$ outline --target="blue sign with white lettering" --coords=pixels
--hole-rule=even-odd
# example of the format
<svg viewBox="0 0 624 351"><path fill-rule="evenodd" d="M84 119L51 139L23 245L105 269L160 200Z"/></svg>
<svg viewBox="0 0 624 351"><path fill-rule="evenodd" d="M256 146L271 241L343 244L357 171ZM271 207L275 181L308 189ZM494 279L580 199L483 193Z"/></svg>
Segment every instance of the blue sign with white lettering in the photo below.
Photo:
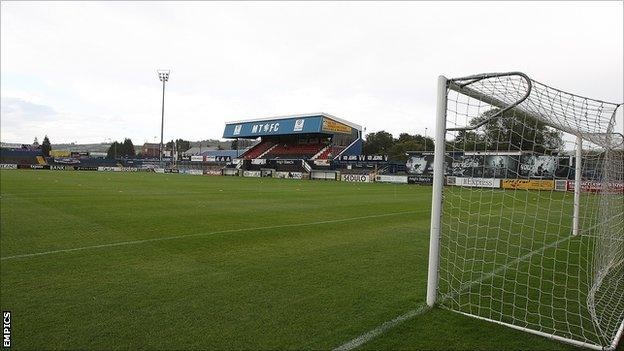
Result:
<svg viewBox="0 0 624 351"><path fill-rule="evenodd" d="M313 117L292 118L268 120L263 120L235 123L230 123L226 124L223 136L225 138L242 138L257 137L273 135L283 135L303 133L320 133L322 125L323 116L311 116Z"/></svg>

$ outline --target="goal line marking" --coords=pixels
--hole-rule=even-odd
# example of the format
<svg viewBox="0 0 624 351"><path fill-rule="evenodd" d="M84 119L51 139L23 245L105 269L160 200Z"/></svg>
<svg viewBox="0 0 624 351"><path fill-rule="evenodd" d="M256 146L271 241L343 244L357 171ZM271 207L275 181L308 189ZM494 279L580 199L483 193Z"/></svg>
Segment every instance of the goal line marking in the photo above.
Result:
<svg viewBox="0 0 624 351"><path fill-rule="evenodd" d="M2 261L20 258L26 258L53 254L87 250L94 249L138 244L186 238L206 236L220 234L263 230L283 228L309 226L334 223L346 222L367 219L402 215L428 212L430 210L396 212L383 214L353 217L339 219L300 223L258 227L233 229L222 230L210 232L163 237L148 239L137 240L95 245L64 249L14 255L0 258Z"/></svg>
<svg viewBox="0 0 624 351"><path fill-rule="evenodd" d="M333 349L333 351L349 351L355 349L372 340L389 330L425 312L430 309L424 302L415 308L389 321L385 322L373 329ZM483 281L493 277L501 272L506 270L512 266L531 257L537 253L541 253L547 249L555 247L573 237L570 235L532 251L488 273L483 275L478 279L466 284L458 291L452 294L440 297L440 302L443 302L458 295L459 293L464 291Z"/></svg>

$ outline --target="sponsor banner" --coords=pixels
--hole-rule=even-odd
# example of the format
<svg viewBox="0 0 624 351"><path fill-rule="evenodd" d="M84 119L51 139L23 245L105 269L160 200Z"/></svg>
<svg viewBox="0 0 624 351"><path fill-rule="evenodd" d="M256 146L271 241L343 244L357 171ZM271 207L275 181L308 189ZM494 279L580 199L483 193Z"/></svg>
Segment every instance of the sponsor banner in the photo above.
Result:
<svg viewBox="0 0 624 351"><path fill-rule="evenodd" d="M238 164L242 162L242 159L236 158L234 159L232 159L232 164Z"/></svg>
<svg viewBox="0 0 624 351"><path fill-rule="evenodd" d="M313 170L311 173L311 179L315 179L332 180L336 180L336 172L330 171L317 171Z"/></svg>
<svg viewBox="0 0 624 351"><path fill-rule="evenodd" d="M537 190L553 190L555 187L555 180L546 180L524 179L505 179L501 181L502 188L507 189L514 189Z"/></svg>
<svg viewBox="0 0 624 351"><path fill-rule="evenodd" d="M422 175L411 175L407 177L407 183L410 184L427 184L431 185L433 182L433 178L432 176Z"/></svg>
<svg viewBox="0 0 624 351"><path fill-rule="evenodd" d="M49 156L54 157L70 157L71 153L70 151L66 150L50 150L49 155Z"/></svg>
<svg viewBox="0 0 624 351"><path fill-rule="evenodd" d="M458 177L452 176L446 176L446 185L456 185L456 178Z"/></svg>
<svg viewBox="0 0 624 351"><path fill-rule="evenodd" d="M329 166L330 164L329 160L325 159L317 159L313 160L314 165L321 166Z"/></svg>
<svg viewBox="0 0 624 351"><path fill-rule="evenodd" d="M165 169L164 172L167 173L180 173L180 170L178 169Z"/></svg>
<svg viewBox="0 0 624 351"><path fill-rule="evenodd" d="M612 182L607 184L605 188L601 182L591 181L581 181L581 192L600 192L606 189L610 193L624 193L624 183L618 183ZM567 191L574 191L575 187L575 181L567 181Z"/></svg>
<svg viewBox="0 0 624 351"><path fill-rule="evenodd" d="M218 169L219 170L213 169L207 169L203 171L204 176L205 175L211 175L213 176L218 175L222 175L222 170ZM234 170L236 171L235 168Z"/></svg>
<svg viewBox="0 0 624 351"><path fill-rule="evenodd" d="M97 171L98 169L98 167L92 166L77 166L73 168L78 171Z"/></svg>
<svg viewBox="0 0 624 351"><path fill-rule="evenodd" d="M407 184L408 182L408 177L406 176L385 175L378 175L376 176L376 180L377 182L396 183Z"/></svg>
<svg viewBox="0 0 624 351"><path fill-rule="evenodd" d="M234 168L226 168L224 169L223 170L223 175L230 176L237 176L239 170Z"/></svg>
<svg viewBox="0 0 624 351"><path fill-rule="evenodd" d="M546 155L522 155L520 159L519 175L522 177L531 178L553 178L557 169L559 166L559 157Z"/></svg>
<svg viewBox="0 0 624 351"><path fill-rule="evenodd" d="M266 164L266 159L252 159L251 162L251 164L256 165L262 165Z"/></svg>
<svg viewBox="0 0 624 351"><path fill-rule="evenodd" d="M566 180L555 180L555 190L558 191L566 191L567 189L567 185L568 181Z"/></svg>
<svg viewBox="0 0 624 351"><path fill-rule="evenodd" d="M407 173L415 175L433 175L433 165L434 155L430 153L412 153L406 161L406 165Z"/></svg>
<svg viewBox="0 0 624 351"><path fill-rule="evenodd" d="M474 178L454 177L454 184L458 186L469 187L474 187L495 188L500 188L501 179L491 178Z"/></svg>
<svg viewBox="0 0 624 351"><path fill-rule="evenodd" d="M275 163L279 165L294 165L296 161L294 160L275 160Z"/></svg>
<svg viewBox="0 0 624 351"><path fill-rule="evenodd" d="M279 171L281 172L275 172L275 176L276 178L295 179L302 179L303 177L303 173L301 172L283 172Z"/></svg>
<svg viewBox="0 0 624 351"><path fill-rule="evenodd" d="M254 137L270 135L286 135L296 133L317 133L321 132L323 116L319 115L317 116L312 116L299 118L295 117L291 118L281 118L266 120L260 120L245 122L241 122L227 123L223 135L224 138L250 137Z"/></svg>
<svg viewBox="0 0 624 351"><path fill-rule="evenodd" d="M388 160L388 156L386 155L343 155L340 159L341 161L362 162L387 162Z"/></svg>
<svg viewBox="0 0 624 351"><path fill-rule="evenodd" d="M101 171L119 171L119 167L103 166L101 166L96 168L98 169L96 170Z"/></svg>
<svg viewBox="0 0 624 351"><path fill-rule="evenodd" d="M194 169L190 169L186 171L187 174L194 175L203 175L203 171L202 170Z"/></svg>
<svg viewBox="0 0 624 351"><path fill-rule="evenodd" d="M204 156L198 155L200 156L196 155L194 155L190 157L190 161L193 162L203 162L204 160Z"/></svg>
<svg viewBox="0 0 624 351"><path fill-rule="evenodd" d="M0 164L0 169L18 169L18 165L16 164Z"/></svg>
<svg viewBox="0 0 624 351"><path fill-rule="evenodd" d="M55 165L51 165L50 168L52 170L70 171L74 171L76 167L72 166Z"/></svg>
<svg viewBox="0 0 624 351"><path fill-rule="evenodd" d="M341 179L346 182L371 182L371 178L370 175L366 174L342 174Z"/></svg>
<svg viewBox="0 0 624 351"><path fill-rule="evenodd" d="M346 125L327 118L323 118L322 126L322 130L326 132L330 132L341 133L349 134L352 132L352 128Z"/></svg>
<svg viewBox="0 0 624 351"><path fill-rule="evenodd" d="M161 168L155 168L153 169L155 173L165 173L165 169Z"/></svg>
<svg viewBox="0 0 624 351"><path fill-rule="evenodd" d="M484 163L483 178L513 178L518 176L518 171L517 173L519 159L519 155L486 155L484 158Z"/></svg>
<svg viewBox="0 0 624 351"><path fill-rule="evenodd" d="M65 157L56 157L53 159L55 163L66 164L79 164L80 162L81 161L75 158Z"/></svg>
<svg viewBox="0 0 624 351"><path fill-rule="evenodd" d="M261 177L261 172L259 171L244 171L243 174L244 177Z"/></svg>
<svg viewBox="0 0 624 351"><path fill-rule="evenodd" d="M485 155L460 155L453 157L447 157L447 174L452 176L459 177L476 177L478 178L483 177L485 159Z"/></svg>
<svg viewBox="0 0 624 351"><path fill-rule="evenodd" d="M28 168L38 170L45 169L50 169L50 166L48 165L32 164L28 166L30 167Z"/></svg>

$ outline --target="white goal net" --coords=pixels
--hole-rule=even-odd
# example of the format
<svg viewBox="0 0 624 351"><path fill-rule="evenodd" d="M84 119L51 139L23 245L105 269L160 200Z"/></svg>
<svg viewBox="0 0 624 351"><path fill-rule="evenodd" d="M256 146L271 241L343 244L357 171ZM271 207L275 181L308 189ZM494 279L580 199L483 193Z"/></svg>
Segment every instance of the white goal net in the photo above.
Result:
<svg viewBox="0 0 624 351"><path fill-rule="evenodd" d="M615 347L622 333L624 317L624 141L621 105L570 94L532 80L521 72L478 75L455 79L440 78L436 140L428 296L428 302L461 313L585 347L599 349Z"/></svg>

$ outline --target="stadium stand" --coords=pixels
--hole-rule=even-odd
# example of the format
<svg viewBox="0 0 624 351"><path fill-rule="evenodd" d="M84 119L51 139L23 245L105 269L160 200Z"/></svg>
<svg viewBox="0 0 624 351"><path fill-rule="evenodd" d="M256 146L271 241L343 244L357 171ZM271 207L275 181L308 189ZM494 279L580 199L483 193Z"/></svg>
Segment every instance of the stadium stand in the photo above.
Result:
<svg viewBox="0 0 624 351"><path fill-rule="evenodd" d="M287 144L278 145L263 156L263 158L272 159L272 158L295 159L308 159L315 155L322 149L328 145L324 144L301 144L297 145Z"/></svg>
<svg viewBox="0 0 624 351"><path fill-rule="evenodd" d="M358 125L325 113L307 114L265 118L230 122L226 123L223 137L229 139L260 139L259 143L247 151L240 157L244 162L238 163L237 168L244 170L273 169L281 168L285 171L309 171L315 164L325 168L331 163L319 163L323 161L337 160L341 155L360 155L362 148L362 128ZM273 163L272 160L301 160L302 162L288 163Z"/></svg>
<svg viewBox="0 0 624 351"><path fill-rule="evenodd" d="M336 146L327 146L329 147L324 148L320 153L313 157L313 159L328 159L330 155L334 155L332 157L340 154L345 148L346 147Z"/></svg>
<svg viewBox="0 0 624 351"><path fill-rule="evenodd" d="M247 159L253 159L258 157L273 147L275 145L270 141L263 141L250 149L246 153L242 155L242 158Z"/></svg>
<svg viewBox="0 0 624 351"><path fill-rule="evenodd" d="M42 150L16 149L6 149L2 148L4 149L0 149L0 163L8 164L29 165L39 164L39 157L43 158Z"/></svg>

